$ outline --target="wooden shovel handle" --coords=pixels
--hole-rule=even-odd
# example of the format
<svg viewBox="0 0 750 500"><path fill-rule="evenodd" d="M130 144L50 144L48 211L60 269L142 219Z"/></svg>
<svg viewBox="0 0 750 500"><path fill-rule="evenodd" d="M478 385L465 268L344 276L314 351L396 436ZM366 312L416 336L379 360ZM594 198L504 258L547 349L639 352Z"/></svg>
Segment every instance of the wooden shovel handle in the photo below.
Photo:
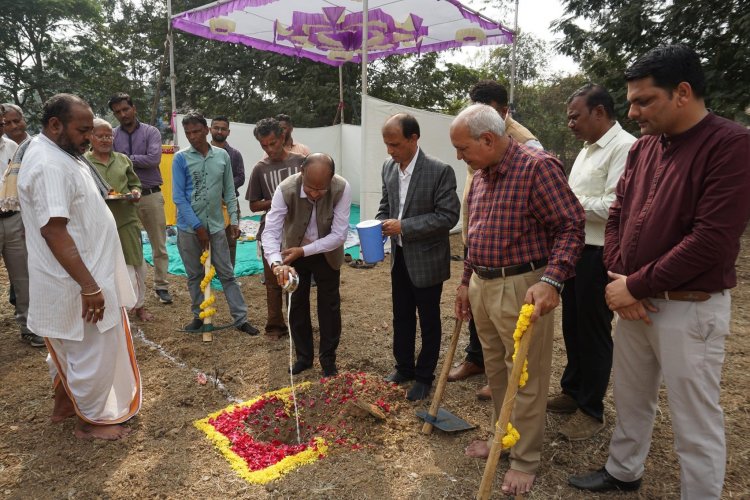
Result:
<svg viewBox="0 0 750 500"><path fill-rule="evenodd" d="M462 320L456 319L450 345L445 357L437 385L429 411L428 416L433 418L437 415L454 357L462 325ZM423 426L421 432L424 434L431 434L433 427L432 423L426 421Z"/></svg>
<svg viewBox="0 0 750 500"><path fill-rule="evenodd" d="M212 317L208 316L203 319L204 330L202 334L202 342L212 342L213 338L210 330L206 331L205 326L212 324ZM204 276L207 276L209 274L211 266L211 250L210 245L208 251L208 256L204 264ZM211 289L211 285L210 280L208 284L203 291L203 295L204 301L210 298L212 292Z"/></svg>
<svg viewBox="0 0 750 500"><path fill-rule="evenodd" d="M534 323L532 322L520 340L520 344L507 385L505 394L494 436L477 497L480 500L488 500L490 496L497 466L502 448L502 439L507 432L507 426L515 404L515 398L519 388L519 383L524 363L527 357L533 332Z"/></svg>

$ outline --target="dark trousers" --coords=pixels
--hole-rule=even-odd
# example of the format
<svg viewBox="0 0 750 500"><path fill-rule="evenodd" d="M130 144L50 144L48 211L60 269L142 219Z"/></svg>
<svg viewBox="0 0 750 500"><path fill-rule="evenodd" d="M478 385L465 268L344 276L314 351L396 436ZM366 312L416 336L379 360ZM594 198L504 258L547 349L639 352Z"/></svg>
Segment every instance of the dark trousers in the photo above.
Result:
<svg viewBox="0 0 750 500"><path fill-rule="evenodd" d="M469 338L469 342L465 349L466 354L465 361L471 362L483 368L484 364L483 353L481 344L479 340L475 324L473 318L468 322Z"/></svg>
<svg viewBox="0 0 750 500"><path fill-rule="evenodd" d="M391 274L392 278L393 324L394 333L393 352L396 363L395 369L403 375L430 385L434 378L434 372L438 362L441 337L440 301L443 283L423 288L415 287L410 278L403 257L403 249L393 244L394 264ZM416 325L418 311L422 343L422 347L415 363Z"/></svg>
<svg viewBox="0 0 750 500"><path fill-rule="evenodd" d="M313 336L310 309L310 286L313 275L317 284L317 310L320 333L319 361L323 369L335 366L337 349L341 333L340 292L339 294L340 276L340 271L331 269L323 254L318 254L298 259L292 263L299 276L300 281L297 290L292 294L289 323L298 361L311 365L314 358Z"/></svg>
<svg viewBox="0 0 750 500"><path fill-rule="evenodd" d="M562 391L575 399L580 409L585 413L601 421L603 417L603 399L608 385L612 363L613 345L611 333L611 323L614 315L607 306L605 299L605 290L608 280L602 257L603 251L602 247L586 245L576 268L576 276L566 281L562 296L562 326L568 361L561 380Z"/></svg>

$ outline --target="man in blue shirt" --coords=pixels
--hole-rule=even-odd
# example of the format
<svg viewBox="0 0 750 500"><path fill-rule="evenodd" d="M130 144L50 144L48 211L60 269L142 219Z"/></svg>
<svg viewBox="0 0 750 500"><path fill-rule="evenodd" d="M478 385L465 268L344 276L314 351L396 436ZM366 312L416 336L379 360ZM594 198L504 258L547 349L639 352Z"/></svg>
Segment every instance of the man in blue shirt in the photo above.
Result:
<svg viewBox="0 0 750 500"><path fill-rule="evenodd" d="M206 120L200 113L190 112L181 121L191 147L176 154L173 161L173 199L177 207L178 247L188 278L188 286L192 303L193 321L183 328L187 331L199 331L204 323L199 317L203 293L200 284L204 277L204 267L199 260L203 251L211 247L211 261L222 284L233 322L237 329L251 335L258 335L258 330L247 322L247 308L235 278L230 258L222 208L222 201L226 204L230 219L230 226L235 238L239 235L238 210L230 158L225 150L209 145L207 138L209 131Z"/></svg>

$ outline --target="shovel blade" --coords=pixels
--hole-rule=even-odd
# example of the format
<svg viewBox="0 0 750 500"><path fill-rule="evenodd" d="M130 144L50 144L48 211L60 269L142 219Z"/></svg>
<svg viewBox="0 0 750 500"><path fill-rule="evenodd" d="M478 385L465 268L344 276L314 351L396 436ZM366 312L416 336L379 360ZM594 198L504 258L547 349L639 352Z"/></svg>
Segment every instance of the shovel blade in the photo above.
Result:
<svg viewBox="0 0 750 500"><path fill-rule="evenodd" d="M420 418L431 424L442 431L451 433L474 429L476 426L469 423L441 407L438 410L436 417L431 417L426 409L417 410L416 415Z"/></svg>

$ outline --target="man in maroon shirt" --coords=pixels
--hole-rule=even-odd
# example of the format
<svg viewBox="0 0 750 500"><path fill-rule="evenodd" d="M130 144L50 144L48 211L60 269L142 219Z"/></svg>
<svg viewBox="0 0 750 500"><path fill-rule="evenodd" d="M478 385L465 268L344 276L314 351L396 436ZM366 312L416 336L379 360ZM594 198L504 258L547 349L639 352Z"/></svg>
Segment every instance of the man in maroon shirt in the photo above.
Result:
<svg viewBox="0 0 750 500"><path fill-rule="evenodd" d="M592 491L639 489L650 444L661 381L665 382L677 453L681 464L681 498L720 499L724 479L726 452L722 410L719 401L725 338L729 333L731 303L729 289L736 285L735 265L741 236L750 218L750 131L709 112L704 104L705 80L697 54L684 44L659 47L642 56L626 72L630 117L638 122L643 136L631 149L606 226L604 259L612 281L606 288L607 305L620 316L616 327L613 366L614 393L617 418L606 466L595 472L569 478L570 485Z"/></svg>
<svg viewBox="0 0 750 500"><path fill-rule="evenodd" d="M528 382L518 391L512 421L522 437L511 450L510 467L503 480L502 491L509 495L521 495L530 491L540 462L551 365L553 336L553 315L549 314L558 304L563 282L575 275L575 265L584 247L585 212L568 185L561 162L549 154L520 144L507 135L503 119L492 107L476 103L460 113L451 125L450 134L458 159L463 159L475 172L467 201L468 213L467 252L462 282L457 292L455 307L457 317L466 320L473 316L481 344L494 407L492 430L500 413L510 371L514 346L513 333L521 306L527 302L536 305L531 319L536 323L528 357ZM487 441L474 441L466 450L468 456L486 458L490 452Z"/></svg>

